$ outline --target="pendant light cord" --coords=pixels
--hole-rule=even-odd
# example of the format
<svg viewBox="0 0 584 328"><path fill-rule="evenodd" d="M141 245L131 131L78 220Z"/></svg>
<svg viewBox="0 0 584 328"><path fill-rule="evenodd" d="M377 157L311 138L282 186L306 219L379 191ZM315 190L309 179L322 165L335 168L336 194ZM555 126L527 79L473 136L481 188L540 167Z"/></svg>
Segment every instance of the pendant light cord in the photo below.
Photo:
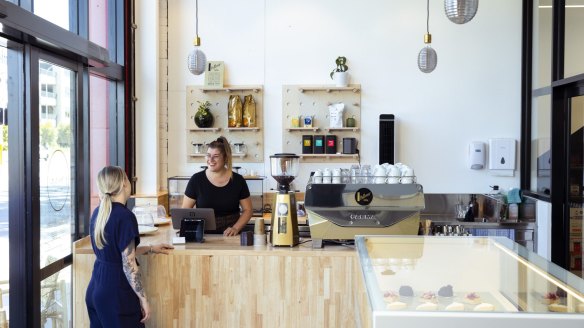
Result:
<svg viewBox="0 0 584 328"><path fill-rule="evenodd" d="M196 0L196 37L198 37L198 0Z"/></svg>
<svg viewBox="0 0 584 328"><path fill-rule="evenodd" d="M427 34L429 34L429 0L427 0Z"/></svg>

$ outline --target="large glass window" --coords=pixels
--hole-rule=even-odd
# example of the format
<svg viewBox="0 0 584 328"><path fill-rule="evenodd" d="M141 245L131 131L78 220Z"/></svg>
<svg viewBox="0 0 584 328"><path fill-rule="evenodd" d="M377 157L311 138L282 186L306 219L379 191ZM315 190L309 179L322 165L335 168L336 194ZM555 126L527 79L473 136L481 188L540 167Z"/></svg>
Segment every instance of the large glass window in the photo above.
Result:
<svg viewBox="0 0 584 328"><path fill-rule="evenodd" d="M552 0L535 0L533 8L533 37L532 80L532 87L535 89L551 85L551 75L552 71L551 67L552 57L552 19L553 15Z"/></svg>
<svg viewBox="0 0 584 328"><path fill-rule="evenodd" d="M33 13L38 16L43 18L63 28L63 29L70 30L70 19L69 15L70 11L70 0L53 0L49 1L43 0L36 0L33 4Z"/></svg>
<svg viewBox="0 0 584 328"><path fill-rule="evenodd" d="M584 243L583 224L584 202L584 96L572 97L570 102L571 111L570 132L569 145L570 149L569 154L568 186L569 204L570 211L569 216L568 234L569 246L569 267L570 271L579 276L584 277L583 271L584 267L582 260L584 254L583 241Z"/></svg>
<svg viewBox="0 0 584 328"><path fill-rule="evenodd" d="M112 83L105 79L94 75L90 76L90 148L92 151L92 155L90 159L91 193L91 210L99 205L99 197L97 187L94 182L99 170L105 166L111 164L109 155L110 145L110 119L109 121L111 98L109 84Z"/></svg>
<svg viewBox="0 0 584 328"><path fill-rule="evenodd" d="M51 328L58 327L69 327L72 310L71 303L71 265L41 281L41 327Z"/></svg>
<svg viewBox="0 0 584 328"><path fill-rule="evenodd" d="M551 193L551 125L551 95L545 95L533 99L532 104L532 120L531 124L532 128L531 153L531 185L530 190L541 194L548 195Z"/></svg>
<svg viewBox="0 0 584 328"><path fill-rule="evenodd" d="M76 73L66 68L61 67L47 61L39 61L39 86L40 92L39 103L39 169L41 240L40 268L41 268L71 253L72 238L75 214L74 190L75 182L75 141L74 134L76 106Z"/></svg>
<svg viewBox="0 0 584 328"><path fill-rule="evenodd" d="M584 30L584 0L566 0L565 11L565 42L564 65L564 78L584 73L584 62L582 59L582 55L584 52L584 41L582 38L582 33Z"/></svg>

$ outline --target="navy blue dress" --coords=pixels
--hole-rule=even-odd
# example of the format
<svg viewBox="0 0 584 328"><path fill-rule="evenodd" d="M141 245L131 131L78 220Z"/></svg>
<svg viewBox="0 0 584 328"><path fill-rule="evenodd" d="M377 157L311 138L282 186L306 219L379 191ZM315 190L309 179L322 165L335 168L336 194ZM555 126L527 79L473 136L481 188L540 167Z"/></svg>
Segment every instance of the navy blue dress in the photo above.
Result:
<svg viewBox="0 0 584 328"><path fill-rule="evenodd" d="M137 248L140 241L137 221L135 215L123 205L119 203L112 203L112 210L104 231L107 244L101 250L96 247L94 237L95 222L99 208L94 209L90 223L90 233L92 246L96 256L93 272L86 294L86 301L91 327L146 327L140 322L142 315L139 299L128 282L123 270L121 253L133 239Z"/></svg>

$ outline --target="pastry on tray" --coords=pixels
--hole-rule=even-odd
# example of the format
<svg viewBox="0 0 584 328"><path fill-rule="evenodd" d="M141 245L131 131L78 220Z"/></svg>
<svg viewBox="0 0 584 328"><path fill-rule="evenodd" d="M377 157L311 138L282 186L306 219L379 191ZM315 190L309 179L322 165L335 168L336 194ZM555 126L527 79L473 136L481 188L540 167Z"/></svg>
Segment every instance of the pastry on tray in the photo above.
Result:
<svg viewBox="0 0 584 328"><path fill-rule="evenodd" d="M430 302L426 302L421 304L416 307L416 310L427 311L433 311L437 310L438 307L437 304Z"/></svg>
<svg viewBox="0 0 584 328"><path fill-rule="evenodd" d="M553 303L548 305L548 310L552 312L567 312L567 306L565 305L560 304L556 303Z"/></svg>
<svg viewBox="0 0 584 328"><path fill-rule="evenodd" d="M399 290L399 295L405 297L413 297L414 295L414 293L412 287L407 285L403 285L405 286L401 286Z"/></svg>
<svg viewBox="0 0 584 328"><path fill-rule="evenodd" d="M559 302L560 298L556 293L549 292L544 295L543 300L544 304L548 305L552 304L557 303Z"/></svg>
<svg viewBox="0 0 584 328"><path fill-rule="evenodd" d="M476 311L488 312L489 311L494 311L494 305L489 303L481 303L477 305L476 305L473 310Z"/></svg>
<svg viewBox="0 0 584 328"><path fill-rule="evenodd" d="M435 293L431 291L426 291L428 292L424 292L420 297L420 300L423 302L435 302L436 300L436 295Z"/></svg>
<svg viewBox="0 0 584 328"><path fill-rule="evenodd" d="M383 295L384 299L385 302L390 303L398 301L400 298L399 294L398 294L394 291L385 291Z"/></svg>
<svg viewBox="0 0 584 328"><path fill-rule="evenodd" d="M452 297L453 295L453 288L451 285L447 285L442 287L441 287L438 292L438 296L443 297Z"/></svg>
<svg viewBox="0 0 584 328"><path fill-rule="evenodd" d="M479 294L475 292L472 292L465 295L464 302L470 304L480 304L481 302L481 298Z"/></svg>
<svg viewBox="0 0 584 328"><path fill-rule="evenodd" d="M448 311L464 311L464 304L457 302L453 302L445 307L445 310Z"/></svg>
<svg viewBox="0 0 584 328"><path fill-rule="evenodd" d="M407 304L402 302L398 302L398 301L396 302L392 302L387 304L386 307L389 310L402 310L406 308L407 306Z"/></svg>

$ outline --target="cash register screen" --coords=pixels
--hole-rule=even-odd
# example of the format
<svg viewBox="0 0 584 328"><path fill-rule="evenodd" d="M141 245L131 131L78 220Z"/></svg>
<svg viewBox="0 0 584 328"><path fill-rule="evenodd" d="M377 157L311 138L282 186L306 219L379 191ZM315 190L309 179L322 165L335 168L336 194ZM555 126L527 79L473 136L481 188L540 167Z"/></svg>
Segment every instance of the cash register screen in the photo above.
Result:
<svg viewBox="0 0 584 328"><path fill-rule="evenodd" d="M171 208L170 212L172 220L173 228L177 230L181 229L181 224L182 220L186 218L190 219L205 220L205 232L210 231L216 231L216 223L214 211L212 208Z"/></svg>

